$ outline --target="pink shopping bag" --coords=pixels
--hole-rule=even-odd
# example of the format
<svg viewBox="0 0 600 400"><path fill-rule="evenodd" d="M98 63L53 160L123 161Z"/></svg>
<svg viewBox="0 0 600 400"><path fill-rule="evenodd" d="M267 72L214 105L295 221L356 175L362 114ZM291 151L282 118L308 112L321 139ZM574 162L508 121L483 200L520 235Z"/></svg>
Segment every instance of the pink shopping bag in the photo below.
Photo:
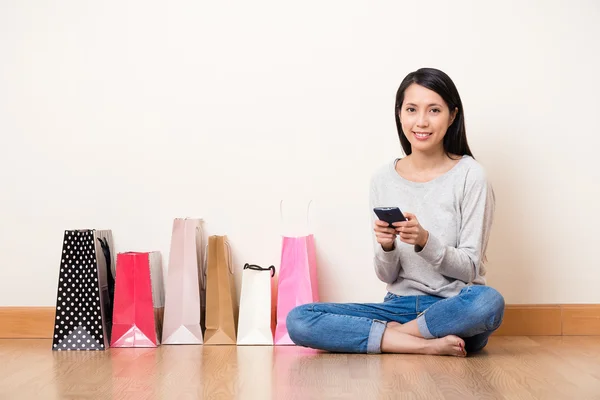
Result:
<svg viewBox="0 0 600 400"><path fill-rule="evenodd" d="M319 301L317 275L317 269L314 234L300 236L283 236L281 258L281 263L278 276L277 299L277 322L275 334L275 345L294 345L287 332L286 319L289 312L297 306Z"/></svg>
<svg viewBox="0 0 600 400"><path fill-rule="evenodd" d="M112 332L110 347L157 347L160 343L160 333L162 329L162 320L164 308L164 283L162 277L162 268L161 255L158 251L151 252L134 252L118 253L117 262Z"/></svg>

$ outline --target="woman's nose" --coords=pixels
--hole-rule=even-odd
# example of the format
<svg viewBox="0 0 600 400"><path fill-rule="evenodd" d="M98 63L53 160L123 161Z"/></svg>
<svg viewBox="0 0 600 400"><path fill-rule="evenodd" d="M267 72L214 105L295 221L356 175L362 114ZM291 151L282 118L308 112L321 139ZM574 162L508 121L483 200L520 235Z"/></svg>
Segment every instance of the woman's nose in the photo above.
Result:
<svg viewBox="0 0 600 400"><path fill-rule="evenodd" d="M420 114L419 115L417 121L417 126L421 127L425 127L428 126L428 122L426 114L422 113Z"/></svg>

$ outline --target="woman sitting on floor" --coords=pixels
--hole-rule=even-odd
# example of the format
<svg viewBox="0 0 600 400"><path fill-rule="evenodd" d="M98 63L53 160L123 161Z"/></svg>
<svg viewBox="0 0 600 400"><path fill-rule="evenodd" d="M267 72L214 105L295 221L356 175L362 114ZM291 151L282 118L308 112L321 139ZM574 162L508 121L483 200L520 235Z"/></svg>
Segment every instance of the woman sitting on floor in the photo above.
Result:
<svg viewBox="0 0 600 400"><path fill-rule="evenodd" d="M375 274L388 286L383 303L366 304L314 303L296 307L287 316L287 328L291 339L298 345L334 352L363 353L411 353L461 356L484 349L489 337L501 325L504 309L504 300L501 294L485 284L485 256L495 205L494 192L481 165L475 161L467 142L463 108L459 94L452 80L443 71L426 68L407 74L396 94L395 115L399 138L406 157L389 161L373 174L370 191L371 214L374 207L398 207L405 212L406 221L393 223L393 228L373 215L375 254Z"/></svg>

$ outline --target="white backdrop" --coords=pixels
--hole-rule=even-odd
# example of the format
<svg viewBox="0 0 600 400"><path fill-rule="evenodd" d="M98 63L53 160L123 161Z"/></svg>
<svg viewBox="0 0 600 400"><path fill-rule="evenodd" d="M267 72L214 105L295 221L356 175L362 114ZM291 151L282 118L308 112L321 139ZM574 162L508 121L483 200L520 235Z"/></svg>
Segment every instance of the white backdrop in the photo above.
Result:
<svg viewBox="0 0 600 400"><path fill-rule="evenodd" d="M431 1L424 3L389 1L272 1L204 2L3 0L0 4L0 131L2 135L0 165L0 305L54 305L63 230L82 228L112 228L117 251L161 251L167 264L172 218L180 216L204 217L207 234L228 234L234 254L238 292L244 262L278 266L280 239L279 200L286 199L285 210L294 221L301 221L308 198L314 202L311 220L317 243L320 293L324 301L381 301L385 288L373 273L368 183L373 169L401 154L393 117L395 91L405 74L422 66L441 68L453 78L464 100L470 144L478 160L485 166L496 191L498 207L490 245L489 284L502 291L508 303L549 303L600 302L598 262L599 138L600 5L593 1L537 1L521 2Z"/></svg>

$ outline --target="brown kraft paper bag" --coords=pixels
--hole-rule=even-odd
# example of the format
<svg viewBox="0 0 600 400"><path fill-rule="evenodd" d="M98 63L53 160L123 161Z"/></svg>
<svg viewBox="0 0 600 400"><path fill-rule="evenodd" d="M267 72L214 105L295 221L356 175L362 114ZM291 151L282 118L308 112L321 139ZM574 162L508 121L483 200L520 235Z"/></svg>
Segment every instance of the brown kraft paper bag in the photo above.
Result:
<svg viewBox="0 0 600 400"><path fill-rule="evenodd" d="M233 266L230 247L226 236L210 236L208 243L206 302L206 328L204 339L204 345L236 345L236 339L238 311L233 276Z"/></svg>

